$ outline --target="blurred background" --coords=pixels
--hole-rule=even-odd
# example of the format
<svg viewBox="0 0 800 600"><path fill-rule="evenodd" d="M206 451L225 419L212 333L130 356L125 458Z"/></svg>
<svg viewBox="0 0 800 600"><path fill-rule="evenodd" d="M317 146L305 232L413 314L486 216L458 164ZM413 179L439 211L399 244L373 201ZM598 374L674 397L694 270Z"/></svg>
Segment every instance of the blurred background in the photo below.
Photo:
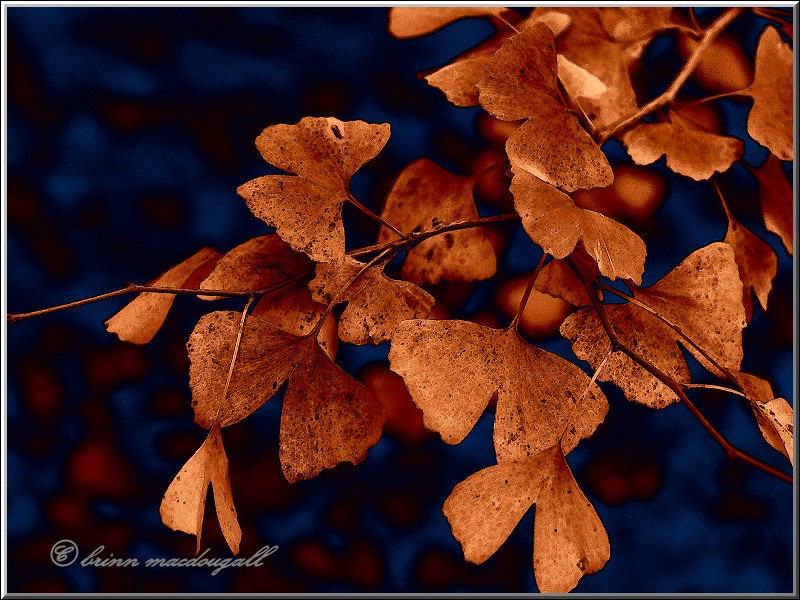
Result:
<svg viewBox="0 0 800 600"><path fill-rule="evenodd" d="M391 123L392 135L383 153L353 177L352 194L377 211L397 174L412 160L423 155L460 174L474 173L501 159L505 128L477 110L455 108L415 74L449 60L493 32L484 20L465 20L425 38L397 41L386 32L386 8L53 8L7 7L6 295L8 313L29 311L148 281L208 244L223 252L267 230L235 193L236 186L269 171L254 147L254 138L269 124L296 122L306 115ZM440 507L456 483L494 462L491 411L461 445L450 447L425 430L399 379L384 366L389 344L359 348L340 343L338 363L377 392L390 415L383 438L360 466L344 465L292 486L283 479L277 455L280 396L223 433L243 536L240 556L248 557L265 544L280 546L263 567L230 569L213 577L204 569L54 567L49 558L55 540L73 539L84 554L104 544L104 556L149 558L194 556L195 538L163 527L157 510L174 475L201 444L206 433L192 423L185 343L198 318L213 307L194 298L178 298L164 328L147 347L124 344L104 331L103 322L128 300L120 298L9 325L4 356L6 363L8 592L533 592L531 510L497 553L480 567L465 562ZM577 479L599 514L611 538L612 558L600 573L582 578L577 592L790 592L793 584L793 501L790 487L753 469L726 462L720 449L680 404L657 413L628 402L605 383L611 409L604 425L568 457ZM656 281L694 249L723 238L728 223L711 186L671 174L660 160L652 169L618 167L619 186L602 202L648 242L646 286ZM444 284L435 288L438 316L464 317L499 326L507 323L540 252L515 224L490 232L501 261L497 279L479 284ZM745 370L771 380L776 393L792 402L792 262L774 234L764 235L781 260L768 316L758 306L745 333ZM748 15L737 20L715 48L718 64L704 64L686 88L687 95L707 95L748 85L757 35L768 21ZM749 411L735 397L703 392L697 403L735 445L785 470L787 462L764 442ZM666 87L687 53L685 40L666 34L651 45L642 58L640 99L649 99ZM745 162L759 167L767 152L745 134L748 103L730 99L707 106L698 118L745 141ZM732 210L745 225L763 236L756 183L740 163L719 179ZM536 344L576 360L551 323L564 308L542 300L525 331ZM477 194L482 215L508 211L510 203L501 169L480 183ZM201 547L214 557L229 556L209 500ZM350 246L370 244L378 231L373 223L345 208ZM604 147L615 167L626 159L620 145L612 141ZM697 16L706 25L719 11L705 8ZM241 308L241 302L223 301L212 308Z"/></svg>

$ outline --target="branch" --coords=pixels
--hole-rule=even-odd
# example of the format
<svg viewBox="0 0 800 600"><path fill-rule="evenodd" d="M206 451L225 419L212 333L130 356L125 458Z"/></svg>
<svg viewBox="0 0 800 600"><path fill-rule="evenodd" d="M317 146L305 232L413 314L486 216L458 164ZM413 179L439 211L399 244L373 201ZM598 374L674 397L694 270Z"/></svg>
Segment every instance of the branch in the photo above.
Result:
<svg viewBox="0 0 800 600"><path fill-rule="evenodd" d="M621 342L608 319L604 306L599 299L593 284L571 259L567 258L568 263L580 279L590 297L594 309L606 334L612 342L612 346L625 354L654 377L663 383L673 391L711 436L723 449L730 460L739 460L749 464L770 475L788 483L793 483L793 477L768 464L761 461L740 450L731 444L710 422L700 411L687 395L683 384L679 383L664 373L655 366L642 358Z"/></svg>
<svg viewBox="0 0 800 600"><path fill-rule="evenodd" d="M724 13L706 29L704 35L675 79L663 93L643 106L635 113L629 117L625 118L602 131L598 140L600 146L609 139L628 129L646 116L672 103L680 90L700 63L703 54L724 29L743 12L743 8L736 7L729 9Z"/></svg>
<svg viewBox="0 0 800 600"><path fill-rule="evenodd" d="M517 330L522 314L524 311L535 283L544 265L547 254L543 253L532 274L529 280L526 288L521 299L516 313L509 327L509 329Z"/></svg>

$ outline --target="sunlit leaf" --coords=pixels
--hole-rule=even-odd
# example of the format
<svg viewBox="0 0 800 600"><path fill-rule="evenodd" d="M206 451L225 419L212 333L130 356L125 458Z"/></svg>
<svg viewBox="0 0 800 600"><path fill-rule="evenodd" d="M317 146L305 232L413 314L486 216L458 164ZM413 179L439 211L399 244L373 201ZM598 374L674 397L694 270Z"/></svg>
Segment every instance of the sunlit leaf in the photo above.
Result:
<svg viewBox="0 0 800 600"><path fill-rule="evenodd" d="M564 86L569 95L575 98L585 98L596 99L602 96L607 91L607 87L603 82L590 72L571 61L563 55L557 55L558 77Z"/></svg>
<svg viewBox="0 0 800 600"><path fill-rule="evenodd" d="M473 198L474 179L455 175L443 169L431 161L423 158L413 162L405 168L398 178L388 196L381 217L405 233L432 228L436 224L450 223L475 219L479 217ZM440 234L420 243L408 252L401 273L404 279L419 284L424 282L437 283L443 279L454 281L470 281L487 279L496 273L496 260L494 251L483 228L477 227ZM384 243L398 237L391 230L382 226L377 242Z"/></svg>
<svg viewBox="0 0 800 600"><path fill-rule="evenodd" d="M376 344L391 339L394 330L399 322L405 319L428 317L435 302L432 296L411 282L389 278L378 268L371 268L362 274L359 279L350 285L343 294L338 294L366 265L349 257L335 263L321 263L317 265L316 276L308 285L314 299L325 303L336 302L349 302L339 320L339 334L342 341L360 345L368 343Z"/></svg>
<svg viewBox="0 0 800 600"><path fill-rule="evenodd" d="M120 340L138 344L145 344L152 340L163 324L175 298L175 294L143 292L104 323L108 332L117 334ZM148 284L154 287L163 287L178 288L183 287L193 274L206 264L217 259L221 255L211 247L205 247Z"/></svg>
<svg viewBox="0 0 800 600"><path fill-rule="evenodd" d="M793 161L793 94L795 88L793 84L793 55L791 47L781 39L779 32L774 26L768 25L761 34L756 51L754 80L745 92L753 98L753 105L748 116L747 125L748 133L758 142L769 149L780 160Z"/></svg>
<svg viewBox="0 0 800 600"><path fill-rule="evenodd" d="M172 529L195 535L197 539L197 552L199 552L208 485L212 486L216 511L221 530L233 554L238 554L241 537L241 532L232 496L227 457L223 446L219 427L215 426L210 430L204 443L186 463L171 483L165 493L160 508L160 513L163 523Z"/></svg>
<svg viewBox="0 0 800 600"><path fill-rule="evenodd" d="M588 254L594 258L602 274L612 279L621 278L640 283L646 256L646 245L633 231L616 221L597 212L576 207L571 198L554 187L514 166L514 175L510 189L514 197L515 208L522 220L523 227L533 242L537 244L547 253L556 258L563 258L570 254L580 241Z"/></svg>
<svg viewBox="0 0 800 600"><path fill-rule="evenodd" d="M651 123L641 123L622 136L622 141L634 162L641 165L651 164L662 156L666 156L666 166L675 172L699 181L707 179L717 172L725 172L741 157L744 148L742 140L709 132L685 118L675 111L669 111L669 122Z"/></svg>
<svg viewBox="0 0 800 600"><path fill-rule="evenodd" d="M236 189L253 213L267 224L276 228L277 234L295 250L305 254L315 261L333 260L343 256L345 248L345 236L341 213L342 204L350 198L349 187L350 177L365 163L376 156L388 140L390 133L389 124L372 124L361 121L343 122L332 117L326 118L305 117L294 125L276 125L266 128L256 140L256 145L265 160L282 170L295 175L268 175L251 180Z"/></svg>

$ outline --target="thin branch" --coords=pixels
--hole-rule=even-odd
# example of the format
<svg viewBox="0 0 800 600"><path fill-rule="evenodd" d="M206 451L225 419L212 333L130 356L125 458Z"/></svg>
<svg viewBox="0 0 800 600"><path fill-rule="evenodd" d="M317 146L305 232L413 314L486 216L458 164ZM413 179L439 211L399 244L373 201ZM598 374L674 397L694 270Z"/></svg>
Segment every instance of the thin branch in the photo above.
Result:
<svg viewBox="0 0 800 600"><path fill-rule="evenodd" d="M612 125L601 132L598 141L601 145L606 141L631 127L643 118L672 103L680 90L698 66L704 53L724 29L737 17L743 12L743 8L737 7L729 9L724 13L706 29L702 38L679 73L667 89L663 93L640 108L636 113Z"/></svg>
<svg viewBox="0 0 800 600"><path fill-rule="evenodd" d="M364 205L351 195L348 196L348 201L366 215L380 224L388 228L402 238L406 238L406 235L380 216Z"/></svg>
<svg viewBox="0 0 800 600"><path fill-rule="evenodd" d="M547 254L543 253L534 270L531 275L522 297L516 313L512 321L509 326L509 329L518 330L518 326L522 315L524 311L536 281L544 265Z"/></svg>
<svg viewBox="0 0 800 600"><path fill-rule="evenodd" d="M730 388L725 387L712 384L690 383L682 383L683 387L689 389L711 389L720 391L736 395L746 399L751 402L755 401L741 391Z"/></svg>
<svg viewBox="0 0 800 600"><path fill-rule="evenodd" d="M693 100L684 104L681 104L681 108L685 107L689 107L729 97L733 97L747 95L744 91L748 88L744 88L741 90L737 90L725 92Z"/></svg>
<svg viewBox="0 0 800 600"><path fill-rule="evenodd" d="M706 418L686 394L682 385L634 352L620 341L609 321L604 305L600 302L593 284L571 259L567 258L568 263L579 278L589 294L594 309L606 334L612 342L612 346L624 353L645 370L672 390L717 443L722 447L729 459L745 462L774 477L791 484L793 480L792 475L787 474L774 467L755 458L733 446Z"/></svg>
<svg viewBox="0 0 800 600"><path fill-rule="evenodd" d="M212 424L217 424L224 400L227 398L227 395L234 371L234 369L241 343L247 313L252 303L255 299L255 296L250 296L245 306L242 311L242 317L239 325L237 337L232 355L231 361L221 401L218 405L217 411Z"/></svg>
<svg viewBox="0 0 800 600"><path fill-rule="evenodd" d="M695 33L702 34L702 28L699 23L697 19L694 7L689 7L688 11L690 19L695 30Z"/></svg>

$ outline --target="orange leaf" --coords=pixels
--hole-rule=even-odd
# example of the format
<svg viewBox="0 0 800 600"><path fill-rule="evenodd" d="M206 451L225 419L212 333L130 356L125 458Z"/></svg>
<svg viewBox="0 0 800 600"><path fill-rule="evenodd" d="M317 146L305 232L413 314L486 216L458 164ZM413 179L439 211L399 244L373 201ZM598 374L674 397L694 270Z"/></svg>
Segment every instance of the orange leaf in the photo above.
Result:
<svg viewBox="0 0 800 600"><path fill-rule="evenodd" d="M105 322L106 329L111 333L117 334L120 340L138 344L145 344L152 340L164 322L175 298L175 294L143 292ZM205 247L190 257L147 284L156 287L165 287L176 288L183 287L193 274L209 261L216 259L221 255L211 247Z"/></svg>
<svg viewBox="0 0 800 600"><path fill-rule="evenodd" d="M514 457L531 454L565 439L565 448L572 449L580 438L589 435L604 416L607 409L605 397L596 386L589 386L589 377L569 362L542 349L529 345L513 331L493 329L465 321L435 320L409 320L401 323L395 331L389 356L391 368L402 376L412 398L423 413L425 427L438 432L446 443L455 444L463 440L476 423L494 393L498 393L495 429L495 445L499 457Z"/></svg>
<svg viewBox="0 0 800 600"><path fill-rule="evenodd" d="M680 116L677 111L670 111L670 121L659 123L640 123L622 136L622 141L635 164L646 165L654 162L665 154L667 167L675 172L699 181L710 178L715 172L725 172L742 156L744 146L741 140L726 136L721 136L707 131Z"/></svg>
<svg viewBox="0 0 800 600"><path fill-rule="evenodd" d="M273 233L254 238L232 249L219 259L211 272L200 285L200 289L223 290L234 292L245 292L262 290L306 272L311 272L312 264L305 255L292 250L289 245ZM198 296L203 299L214 300L221 298L217 296Z"/></svg>
<svg viewBox="0 0 800 600"><path fill-rule="evenodd" d="M546 253L558 258L564 258L574 250L578 242L582 242L585 250L596 261L601 273L612 279L625 278L640 284L646 256L646 245L633 231L616 221L597 212L576 207L571 198L554 187L514 166L510 190L514 196L515 208L522 220L523 227L533 242L540 246Z"/></svg>
<svg viewBox="0 0 800 600"><path fill-rule="evenodd" d="M725 205L729 223L724 241L733 247L739 271L740 278L743 284L743 299L746 321L751 321L753 309L751 295L752 289L763 309L767 310L767 303L773 280L777 274L778 266L778 260L776 254L768 244L737 221Z"/></svg>
<svg viewBox="0 0 800 600"><path fill-rule="evenodd" d="M769 154L763 164L757 169L752 169L751 173L755 176L759 184L759 195L763 217L766 229L778 235L789 254L793 255L793 223L794 209L792 185L787 178L780 161L773 155Z"/></svg>
<svg viewBox="0 0 800 600"><path fill-rule="evenodd" d="M443 169L428 159L422 158L413 162L405 168L396 181L386 200L386 204L380 216L403 232L409 232L432 228L435 224L448 223L474 219L479 217L473 198L474 179L455 175ZM494 252L484 229L480 227L445 233L425 240L408 252L401 273L404 279L419 284L424 282L437 283L442 279L453 281L470 281L488 279L496 273L496 260ZM397 237L391 230L382 226L376 243L385 243Z"/></svg>
<svg viewBox="0 0 800 600"><path fill-rule="evenodd" d="M233 554L238 554L241 537L241 532L232 496L227 458L222 441L219 427L215 426L210 430L206 439L202 445L181 469L167 489L161 503L160 512L163 523L172 529L195 535L197 539L197 552L199 552L208 485L212 486L216 511L222 532Z"/></svg>
<svg viewBox="0 0 800 600"><path fill-rule="evenodd" d="M779 32L773 25L767 25L760 36L756 50L754 79L750 86L742 92L753 97L753 105L748 116L747 127L748 133L758 142L769 149L780 160L793 161L793 90L793 55L791 47L781 39Z"/></svg>
<svg viewBox="0 0 800 600"><path fill-rule="evenodd" d="M389 10L388 21L388 32L396 38L410 38L423 36L434 32L452 23L465 18L477 18L499 16L508 9L500 7L425 7L410 6L406 7L394 7Z"/></svg>
<svg viewBox="0 0 800 600"><path fill-rule="evenodd" d="M280 169L296 175L268 175L249 181L236 189L253 213L269 225L275 227L278 235L298 251L317 261L333 260L344 254L345 236L341 213L342 204L350 198L349 187L350 177L365 163L376 156L388 140L390 133L389 124L371 124L360 121L343 122L331 117L323 118L305 117L294 125L277 125L265 128L255 142L264 159Z"/></svg>
<svg viewBox="0 0 800 600"><path fill-rule="evenodd" d="M740 372L735 374L736 381L751 400L750 404L763 437L772 447L783 454L794 467L793 434L794 428L793 409L784 398L775 398L771 385L767 381L750 374Z"/></svg>
<svg viewBox="0 0 800 600"><path fill-rule="evenodd" d="M565 301L576 307L588 306L591 302L585 288L570 266L563 260L555 259L547 263L540 272L535 282L534 289Z"/></svg>
<svg viewBox="0 0 800 600"><path fill-rule="evenodd" d="M422 289L408 281L389 279L379 268L369 268L335 301L348 303L339 320L339 334L342 341L360 345L368 343L376 344L392 338L393 332L399 322L405 319L428 317L434 304L434 298ZM317 265L316 278L308 284L315 300L327 303L334 301L336 294L364 268L365 264L349 257L335 263L321 263Z"/></svg>

